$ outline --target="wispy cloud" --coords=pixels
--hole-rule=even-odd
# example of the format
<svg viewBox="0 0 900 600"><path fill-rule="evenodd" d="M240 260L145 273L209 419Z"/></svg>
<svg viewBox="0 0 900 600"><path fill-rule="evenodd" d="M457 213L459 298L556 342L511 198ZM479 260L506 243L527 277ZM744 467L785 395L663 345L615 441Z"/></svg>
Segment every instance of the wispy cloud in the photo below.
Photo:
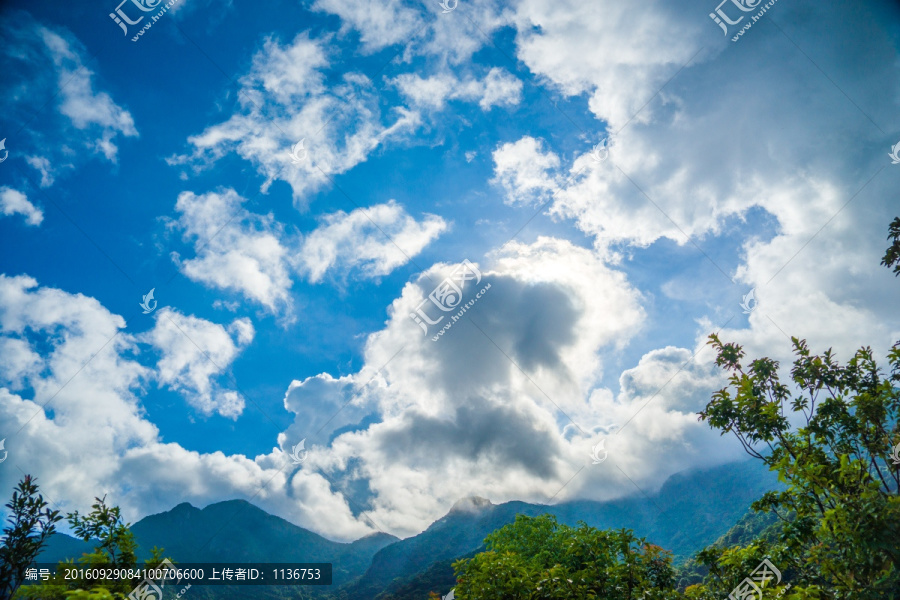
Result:
<svg viewBox="0 0 900 600"><path fill-rule="evenodd" d="M422 221L418 222L393 200L387 203L353 210L349 213L339 212L325 215L319 227L307 236L303 243L300 255L300 268L312 282L320 282L327 271L332 270L345 275L352 271L358 271L361 277L372 278L387 275L396 268L407 263L425 247L447 229L448 225L442 218L435 215L425 215Z"/></svg>
<svg viewBox="0 0 900 600"><path fill-rule="evenodd" d="M24 193L6 186L0 187L0 212L5 215L12 215L19 214L25 217L27 225L36 226L40 225L43 220L43 212L29 201Z"/></svg>

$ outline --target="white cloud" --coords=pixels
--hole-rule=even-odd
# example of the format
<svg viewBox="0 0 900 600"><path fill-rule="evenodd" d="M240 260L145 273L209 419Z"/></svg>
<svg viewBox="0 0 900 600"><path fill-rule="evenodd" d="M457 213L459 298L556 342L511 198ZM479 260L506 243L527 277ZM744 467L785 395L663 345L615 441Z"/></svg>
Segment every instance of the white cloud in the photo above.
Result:
<svg viewBox="0 0 900 600"><path fill-rule="evenodd" d="M594 114L615 133L609 160L597 165L586 154L567 162L534 136L503 145L494 152L495 180L512 204L541 200L569 175L584 170L556 197L551 214L571 220L597 243L593 251L549 237L508 246L480 264L487 293L435 343L408 316L455 267L439 263L405 286L391 307L385 328L367 337L364 366L351 375L302 377L288 386L283 403L296 418L269 454L255 457L194 452L175 444L162 444L155 426L144 419L137 391L155 377L216 411L235 412L234 398L223 397L215 382L253 336L251 324L241 318L228 327L172 313L198 336L224 348L215 371L175 338L156 318L164 354L156 373L133 360L141 341L123 331L125 322L91 298L43 287L28 277L0 277L0 431L23 431L7 441L10 456L41 477L48 493L85 507L98 491L109 488L129 515L147 514L187 499L195 503L257 493L261 506L315 530L353 538L371 529L352 515L347 497L370 507L375 521L396 534L416 533L465 494L544 502L565 485L558 499L610 497L633 493L632 480L647 492L676 470L735 458L739 448L697 421L695 413L723 381L702 346L706 334L739 310L702 299L693 342L652 347L623 368L621 355L647 326L654 299L631 284L621 268L604 263L607 248L626 247L636 255L652 244L675 242L690 250L687 233L719 264L729 259L742 292L756 286L759 306L744 324L738 315L721 337L747 344L747 353L784 359L788 333L808 337L815 348L835 347L843 360L862 342L881 350L900 336L896 280L878 264L891 215L896 172L885 168L855 200L854 195L886 162L887 140L831 80L888 131L899 131L895 49L877 27L881 17L848 5L778 5L793 37L829 73L827 79L775 29L755 28L727 51L717 47L683 70L623 131L617 131L707 40L722 33L705 16L712 6L691 0L682 12L658 3L625 7L605 1L595 7L526 0L515 7L520 59L567 94L585 95ZM327 58L321 46L302 37L287 47L273 41L258 56L244 89L262 111L245 102L241 112L193 140L200 160L233 151L251 158L270 179L283 176L278 158L307 130L317 106L323 117L337 101L320 89ZM268 216L252 215L231 191L185 197L177 224L197 245L194 277L211 285L237 291L273 311L289 302L288 236ZM307 240L314 258L303 266L310 277L354 269L368 276L392 264L388 246L366 246L364 258L341 251L352 239L379 240L355 211L330 215ZM336 165L358 164L384 127L363 102L349 122L375 124L359 139L327 133L340 141ZM414 222L398 205L377 205L417 246L431 239L425 224ZM306 436L310 454L302 469L281 474L286 450ZM577 474L599 434L607 438L610 460ZM286 178L302 194L320 184L312 170ZM771 217L773 233L746 232L753 211ZM268 109L275 110L289 136L261 124ZM201 246L222 226L228 243L205 252ZM341 91L367 90L368 82L354 75L343 80ZM831 31L830 44L813 52L806 40ZM308 121L294 123L285 106L295 102ZM734 257L715 254L727 241L739 249ZM624 368L616 391L601 383ZM381 43L376 22L366 43ZM451 19L442 19L434 31L450 31ZM732 284L704 262L723 287Z"/></svg>
<svg viewBox="0 0 900 600"><path fill-rule="evenodd" d="M490 181L504 188L507 204L516 205L527 205L544 200L548 193L555 191L560 182L556 172L560 166L560 158L551 151L544 151L542 142L530 136L524 136L518 141L502 145L492 153L494 164L494 178Z"/></svg>
<svg viewBox="0 0 900 600"><path fill-rule="evenodd" d="M587 94L591 110L614 132L609 161L594 163L586 153L567 163L532 136L500 147L494 154L495 180L512 204L542 200L571 174L575 178L552 203L552 215L571 219L596 241L595 253L544 239L530 246L512 244L483 271L492 288L437 343L421 337L408 317L451 267L436 264L395 301L386 328L368 337L365 372L335 380L325 374L293 384L286 399L299 415L289 438L303 438L302 407L337 407L349 401L350 414L324 429L310 464L372 492L368 499L375 521L395 532L417 532L462 495L477 494L494 498L545 501L587 462L591 445L602 435L611 454L603 468L589 468L566 486L561 498L604 498L633 492L633 482L648 493L676 470L739 458L740 447L699 421L696 414L724 382L705 343L705 336L741 310L709 303L696 320L693 343L651 348L620 375L618 392L598 384L604 370L643 322L643 306L650 306L623 275L602 263L611 247L628 247L634 253L661 240L691 247L688 237L705 248L712 262L739 265L731 271L743 292L756 285L760 304L744 327L736 316L721 337L746 344L749 356L769 355L785 361L791 333L806 337L820 350L833 345L846 360L857 345L872 343L880 352L899 336L896 281L878 263L891 213L890 175L885 171L853 202L842 208L885 162L886 137L776 30L761 30L752 52L722 51L717 41L644 109L640 110L694 53L722 32L703 17L711 8L697 1L681 14L667 6L627 7L602 2L605 22L592 17L597 9L535 0L518 4L519 55L538 76L547 78L569 95ZM835 75L855 100L882 123L896 123L895 51L883 36L870 36L867 22L879 22L878 15L854 15L854 7L803 6L782 18L802 24L806 36L822 30L841 32L835 48L854 48L855 61L880 56L874 74L856 80L851 60L839 60ZM718 255L708 248L760 208L774 219L775 233L763 236L748 234L736 257ZM411 98L448 98L447 79L409 78ZM704 261L719 288L734 284ZM384 365L374 386L362 386L372 372ZM500 349L529 375L525 378ZM581 427L570 425L560 409Z"/></svg>
<svg viewBox="0 0 900 600"><path fill-rule="evenodd" d="M441 217L428 215L419 223L393 200L387 203L354 210L348 214L341 211L326 215L322 219L322 224L305 239L300 254L300 268L312 282L319 282L328 270L337 270L344 273L354 270L361 271L362 276L371 278L386 275L399 266L403 265L447 229L448 225Z"/></svg>
<svg viewBox="0 0 900 600"><path fill-rule="evenodd" d="M896 213L890 202L891 176L887 168L866 184L885 162L885 152L895 140L879 130L899 130L900 98L895 77L896 51L885 33L861 33L870 22L887 23L896 18L871 5L861 12L849 7L775 5L772 15L797 25L792 36L802 52L776 29L755 28L733 45L710 19L702 18L712 7L698 0L677 11L664 3L648 2L639 9L607 1L589 9L577 3L527 0L516 7L517 54L536 75L553 82L565 94L588 96L590 110L613 132L609 160L597 164L585 153L559 168L574 179L554 197L549 213L572 221L595 240L597 250L608 257L610 248L641 248L669 239L690 249L699 244L710 283L697 288L732 289L737 297L756 287L761 309L749 317L749 330L738 317L723 334L747 342L756 353L782 352L775 358L788 359L789 335L805 336L821 348L833 346L847 357L855 347L875 342L883 350L900 332L900 322L886 299L899 297L890 273L879 265L887 224ZM509 199L538 197L563 177L554 170L558 163L530 143L497 166L497 181L505 186ZM740 231L747 237L736 254L715 254L746 218L762 213L771 218L772 232ZM710 314L699 319L711 329L741 310L710 298ZM837 37L824 44L811 32L838 31ZM587 10L603 12L604 19L588 18ZM857 64L868 64L865 74L858 71Z"/></svg>
<svg viewBox="0 0 900 600"><path fill-rule="evenodd" d="M172 254L184 274L192 279L223 290L235 291L273 313L290 315L292 305L289 292L293 283L290 276L289 255L291 251L291 243L271 215L258 215L243 208L244 199L231 189L197 195L188 191L180 193L175 207L180 216L171 225L181 230L185 238L193 242L196 254L194 258L182 260L176 252Z"/></svg>
<svg viewBox="0 0 900 600"><path fill-rule="evenodd" d="M588 94L590 109L600 118L608 122L612 130L618 130L637 113L637 120L643 122L650 118L652 110L639 110L703 45L702 33L707 26L714 36L715 25L703 18L712 9L707 2L691 1L691 9L653 0L634 5L607 0L590 4L569 0L525 0L517 4L513 17L517 30L517 56L536 74L545 78L566 95Z"/></svg>
<svg viewBox="0 0 900 600"><path fill-rule="evenodd" d="M394 117L382 117L377 91L366 77L357 73L346 73L338 84L326 88L323 74L330 64L324 45L328 42L310 39L307 34L298 34L291 44L284 45L274 39L267 39L263 47L254 57L250 72L241 78L240 108L225 121L207 128L202 133L188 138L193 153L168 158L171 165L191 164L198 169L209 165L231 151L252 163L266 179L262 187L264 193L275 179L287 182L292 188L295 205L302 207L308 203L307 196L326 185L330 176L345 172L367 159L370 152L390 139L401 137L419 125L419 114L400 108L393 109ZM291 163L290 148L302 138L309 156L299 164Z"/></svg>
<svg viewBox="0 0 900 600"><path fill-rule="evenodd" d="M238 392L225 388L217 383L214 378L226 372L242 349L252 341L255 333L249 319L237 319L227 328L200 318L184 315L173 309L167 307L157 310L155 328L148 333L146 338L161 354L157 369L160 383L183 394L190 404L206 415L217 413L223 416L236 419L244 409L244 400Z"/></svg>
<svg viewBox="0 0 900 600"><path fill-rule="evenodd" d="M59 106L60 112L71 120L72 124L79 130L99 132L99 137L93 141L92 147L112 162L116 162L118 148L115 143L115 138L120 134L127 137L138 135L131 113L116 104L106 92L96 92L92 80L94 73L84 65L83 52L74 42L47 28L39 27L38 33L49 50L51 58L55 66L61 102Z"/></svg>
<svg viewBox="0 0 900 600"><path fill-rule="evenodd" d="M493 67L482 80L471 78L460 80L448 72L427 77L412 73L405 73L396 77L393 82L404 96L416 106L438 109L442 109L447 101L455 99L469 101L477 101L482 110L488 111L494 106L512 106L520 103L523 85L521 81L503 69Z"/></svg>
<svg viewBox="0 0 900 600"><path fill-rule="evenodd" d="M0 52L5 77L4 88L4 106L10 117L31 122L34 116L36 98L42 98L50 108L42 111L38 123L20 132L14 143L21 156L41 174L40 187L50 186L58 172L95 154L101 155L114 164L117 160L119 141L124 137L137 137L138 133L132 115L101 88L100 78L90 66L90 55L78 39L68 28L42 25L26 11L14 10L6 13L0 32L5 41Z"/></svg>
<svg viewBox="0 0 900 600"><path fill-rule="evenodd" d="M1 358L3 379L0 383L0 429L5 432L10 465L19 465L40 478L42 487L48 497L88 503L109 482L108 477L116 470L116 456L127 448L152 442L158 433L156 427L141 418L138 403L132 391L149 378L150 371L125 356L135 350L135 339L123 331L124 319L107 311L95 299L50 288L42 288L30 277L0 275L0 335L5 351ZM1 476L5 487L11 487L18 470L3 469ZM30 395L29 400L11 392L8 386Z"/></svg>
<svg viewBox="0 0 900 600"><path fill-rule="evenodd" d="M317 0L312 8L337 15L341 20L341 31L346 34L351 28L357 32L364 52L371 53L391 46L402 45L401 61L408 63L417 55L428 57L432 63L440 65L460 65L470 60L473 54L486 45L489 38L497 29L508 24L503 12L505 7L492 0L473 0L460 5L450 13L443 13L438 1L425 5L403 0L392 0L374 4L365 0Z"/></svg>
<svg viewBox="0 0 900 600"><path fill-rule="evenodd" d="M43 212L29 201L24 193L6 186L0 187L0 212L5 215L12 215L19 214L24 216L27 224L34 226L40 225L43 219Z"/></svg>
<svg viewBox="0 0 900 600"><path fill-rule="evenodd" d="M469 81L464 83L464 91L462 97L469 95L479 100L479 106L484 110L489 110L492 106L515 105L520 102L523 85L519 79L500 68L492 68L483 81Z"/></svg>
<svg viewBox="0 0 900 600"><path fill-rule="evenodd" d="M285 393L284 408L295 415L293 425L277 437L279 445L287 451L302 440L307 439L311 445L320 440L327 439L337 430L357 424L368 414L372 412L372 404L380 388L384 387L384 380L366 369L361 373L334 378L329 373L323 373L300 380L293 380Z"/></svg>
<svg viewBox="0 0 900 600"><path fill-rule="evenodd" d="M596 440L603 439L608 453L608 468L588 466L588 468L606 471L602 474L591 471L569 484L556 500L563 501L579 498L604 496L609 493L609 478L625 489L633 480L646 494L654 491L671 475L686 468L705 467L745 458L743 449L698 420L697 413L705 407L714 391L726 385L725 377L712 363L712 350L703 346L704 339L695 350L670 346L651 351L642 356L636 366L623 371L619 378L619 394L601 388L591 391L589 402L594 412L604 417L604 425L596 428ZM623 471L631 481L621 476Z"/></svg>
<svg viewBox="0 0 900 600"><path fill-rule="evenodd" d="M316 0L312 8L319 11L328 12L339 16L342 22L342 32L346 32L352 28L357 30L364 50L373 52L394 44L410 41L411 36L423 25L418 11L405 6L400 0L387 0L380 2L369 2L358 0Z"/></svg>
<svg viewBox="0 0 900 600"><path fill-rule="evenodd" d="M165 309L157 310L154 330L136 337L126 331L124 318L111 313L95 299L39 285L32 277L0 275L0 426L6 437L7 465L19 467L0 470L0 485L11 490L21 470L37 476L44 496L54 499L61 511L89 509L94 497L105 493L129 521L166 510L183 501L201 506L227 498L243 497L284 518L337 539L355 539L374 531L354 516L342 494L333 492L324 477L303 470L290 476L281 470L290 463L280 450L254 459L220 452L198 453L175 443L163 443L158 428L147 420L140 396L146 393L146 383L156 378L188 394L207 388L215 395L216 388L207 378L213 375L200 356L180 340L188 341L172 324L177 323L198 342L210 344L209 354L223 367L252 339L253 329L245 319L237 319L227 328ZM144 343L157 343L164 352L158 374L134 360ZM219 409L228 409L234 405L220 398Z"/></svg>
<svg viewBox="0 0 900 600"><path fill-rule="evenodd" d="M589 433L604 418L589 401L589 393L603 373L606 358L629 342L644 321L638 292L628 284L622 274L607 268L592 252L558 239L542 238L532 245L512 244L492 259L492 268L481 268L481 282L469 281L464 289L464 303L482 288L491 285L463 317L436 342L431 340L443 320L425 336L409 315L457 265L438 264L427 270L394 301L385 329L368 336L365 366L359 373L338 378L323 374L290 384L284 406L296 413L295 422L279 440L285 450L304 437L312 450L303 468L321 469L350 489L370 489L370 515L380 526L400 535L418 532L462 496L475 493L500 501L514 498L545 502L570 476L569 467L587 457L589 437L568 434L569 416ZM615 481L602 495L620 493L626 488ZM442 314L432 307L430 319Z"/></svg>
<svg viewBox="0 0 900 600"><path fill-rule="evenodd" d="M45 188L50 186L53 184L55 177L55 173L50 162L46 157L38 156L27 156L25 159L28 165L37 170L41 175L40 187Z"/></svg>
<svg viewBox="0 0 900 600"><path fill-rule="evenodd" d="M459 81L450 74L439 74L428 77L423 77L415 73L403 73L395 78L392 82L407 99L416 105L439 109L444 107L447 100L453 97L455 91L454 87Z"/></svg>
<svg viewBox="0 0 900 600"><path fill-rule="evenodd" d="M189 192L181 192L175 207L180 216L170 224L194 244L195 258L184 259L175 251L172 256L187 277L218 289L235 292L290 321L294 305L290 295L295 271L315 283L320 282L328 271L346 278L349 274L362 278L382 277L407 262L449 227L439 216L427 215L418 222L394 201L344 213L340 211L320 216L321 224L301 242L299 234L287 233L271 214L261 215L243 209L244 199L231 188L199 195Z"/></svg>

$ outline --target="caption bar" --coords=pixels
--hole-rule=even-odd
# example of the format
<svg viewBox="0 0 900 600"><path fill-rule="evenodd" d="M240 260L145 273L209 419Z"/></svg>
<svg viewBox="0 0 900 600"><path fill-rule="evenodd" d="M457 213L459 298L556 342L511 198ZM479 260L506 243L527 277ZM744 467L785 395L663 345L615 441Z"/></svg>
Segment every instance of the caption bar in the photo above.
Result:
<svg viewBox="0 0 900 600"><path fill-rule="evenodd" d="M58 583L72 582L81 585L88 584L92 581L133 581L146 580L168 585L332 585L332 563L184 563L176 565L166 561L158 567L109 565L62 565L47 563L36 563L26 571L25 584L53 580Z"/></svg>

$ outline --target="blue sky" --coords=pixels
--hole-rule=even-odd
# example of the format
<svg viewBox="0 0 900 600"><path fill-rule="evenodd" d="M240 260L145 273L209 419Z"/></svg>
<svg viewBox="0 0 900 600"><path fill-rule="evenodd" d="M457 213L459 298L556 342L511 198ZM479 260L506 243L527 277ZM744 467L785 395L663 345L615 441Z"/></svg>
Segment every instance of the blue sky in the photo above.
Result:
<svg viewBox="0 0 900 600"><path fill-rule="evenodd" d="M791 334L846 357L864 343L882 352L900 336L897 283L879 263L889 220L899 212L900 167L888 155L900 139L900 13L891 3L866 2L851 8L777 2L735 42L709 18L715 3L691 0L677 10L663 2L460 1L445 13L438 2L277 2L263 9L252 3L179 0L134 42L132 38L166 3L129 1L120 8L133 22L126 36L111 17L116 5L7 2L2 10L0 135L9 154L0 167L0 435L10 456L0 466L0 484L9 491L24 471L38 476L48 497L65 510L83 509L104 492L133 520L187 501L197 505L238 497L335 539L353 539L379 529L403 536L419 532L463 495L541 502L612 497L656 489L672 472L741 458L738 442L710 431L695 416L722 381L704 344L714 330L756 353L788 360ZM466 260L473 266L457 297L428 300L435 287L458 278ZM719 7L743 26L763 5L752 0ZM423 306L430 319L446 318L424 334L409 315ZM610 459L594 466L589 452L603 438ZM471 306L436 342L432 338L457 310ZM157 306L145 315L138 303L152 288ZM752 289L759 304L746 315L740 302ZM290 452L303 439L308 455L295 465Z"/></svg>

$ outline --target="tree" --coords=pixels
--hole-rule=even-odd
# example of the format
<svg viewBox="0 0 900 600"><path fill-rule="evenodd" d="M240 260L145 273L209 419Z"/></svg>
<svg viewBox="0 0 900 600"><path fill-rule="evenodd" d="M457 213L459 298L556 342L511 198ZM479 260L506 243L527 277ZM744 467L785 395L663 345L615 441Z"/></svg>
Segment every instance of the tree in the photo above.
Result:
<svg viewBox="0 0 900 600"><path fill-rule="evenodd" d="M137 544L129 528L130 524L123 522L119 507L108 507L105 502L105 497L95 498L95 502L92 506L92 512L82 517L77 511L68 515L68 519L75 535L85 541L99 542L94 551L104 562L112 566L125 566L134 565L137 561L136 552Z"/></svg>
<svg viewBox="0 0 900 600"><path fill-rule="evenodd" d="M753 526L755 540L730 547L711 546L698 554L697 561L707 575L701 584L687 586L682 594L674 590L671 560L666 552L632 536L630 531L597 531L583 524L577 529L557 525L553 517L523 518L487 536L488 551L454 564L458 580L456 596L463 600L507 600L607 598L684 598L698 600L720 600L741 585L740 598L795 600L886 600L900 597L900 341L887 352L885 368L879 365L870 346L860 349L845 365L838 361L831 349L817 356L811 352L806 341L792 337L794 359L789 381L783 382L779 362L766 357L746 361L743 347L711 335L708 342L716 351L716 365L729 373L727 385L715 393L699 417L717 430L735 435L748 454L768 465L786 487L767 493L751 507L766 517ZM900 275L900 217L889 224L890 245L880 263Z"/></svg>
<svg viewBox="0 0 900 600"><path fill-rule="evenodd" d="M93 552L82 555L78 560L79 565L85 568L93 567L132 568L137 564L137 544L128 524L122 519L119 507L107 506L105 497L95 499L91 512L83 516L76 511L66 515L74 534L82 540L94 543ZM55 576L36 585L24 587L20 593L23 600L119 600L126 597L140 581L140 577L133 580L123 579L100 580L96 579L64 579L64 567L73 567L73 562L63 562L58 565ZM149 569L157 567L165 560L162 549L154 547L144 566Z"/></svg>
<svg viewBox="0 0 900 600"><path fill-rule="evenodd" d="M24 580L26 570L40 552L47 540L55 531L55 523L62 519L58 511L50 510L47 503L39 492L37 480L26 474L14 491L10 502L5 505L12 513L8 520L10 526L4 529L3 543L0 547L0 598L11 598Z"/></svg>
<svg viewBox="0 0 900 600"><path fill-rule="evenodd" d="M889 233L887 239L892 241L892 245L888 247L880 264L889 268L893 267L894 276L900 276L900 217L896 217L889 226Z"/></svg>
<svg viewBox="0 0 900 600"><path fill-rule="evenodd" d="M793 389L779 379L779 362L763 357L745 364L743 347L711 336L709 342L717 352L716 364L730 373L727 387L715 393L700 418L723 433L732 432L750 455L766 463L788 487L781 492L770 492L753 504L754 510L774 513L780 521L778 542L773 545L761 540L745 548L707 549L698 558L711 568L705 587L722 593L741 580L765 554L777 555L777 564L788 571L794 584L791 597L844 598L862 600L900 597L900 465L892 460L893 447L900 449L900 341L887 352L888 373L881 370L870 347L860 348L847 364L841 364L830 349L819 355L812 355L805 340L792 338L795 357L790 375ZM900 218L891 222L889 239L894 240L881 263L900 273Z"/></svg>
<svg viewBox="0 0 900 600"><path fill-rule="evenodd" d="M628 529L600 531L581 522L577 528L559 524L551 514L532 517L517 514L516 521L490 534L485 539L487 550L470 559L463 559L454 563L458 581L454 595L461 600L630 599L643 598L657 600L679 597L674 588L674 574L669 553L636 537Z"/></svg>

